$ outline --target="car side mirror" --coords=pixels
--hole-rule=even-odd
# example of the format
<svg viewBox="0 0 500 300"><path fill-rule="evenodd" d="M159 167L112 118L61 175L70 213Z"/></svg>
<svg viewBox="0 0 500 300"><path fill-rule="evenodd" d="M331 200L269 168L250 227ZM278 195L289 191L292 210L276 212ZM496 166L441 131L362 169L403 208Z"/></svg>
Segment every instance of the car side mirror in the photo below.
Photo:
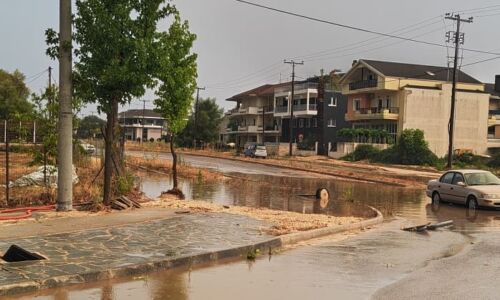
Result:
<svg viewBox="0 0 500 300"><path fill-rule="evenodd" d="M457 185L463 187L465 187L467 185L463 182L458 182Z"/></svg>

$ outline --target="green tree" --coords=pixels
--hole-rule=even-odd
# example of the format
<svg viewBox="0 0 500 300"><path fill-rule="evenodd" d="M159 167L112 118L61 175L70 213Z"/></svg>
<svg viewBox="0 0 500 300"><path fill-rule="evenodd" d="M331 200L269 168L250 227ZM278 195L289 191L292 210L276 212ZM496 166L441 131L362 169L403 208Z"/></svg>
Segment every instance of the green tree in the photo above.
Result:
<svg viewBox="0 0 500 300"><path fill-rule="evenodd" d="M218 106L215 99L208 98L206 99L199 99L198 108L194 107L189 118L187 125L178 138L178 143L183 146L194 146L193 143L194 139L207 143L212 143L217 141L219 132L219 127L222 121L223 115L223 109Z"/></svg>
<svg viewBox="0 0 500 300"><path fill-rule="evenodd" d="M173 187L171 192L182 196L182 192L178 189L177 170L177 156L175 150L175 140L177 135L183 130L186 125L189 112L193 99L193 95L196 88L197 68L196 60L198 56L191 51L194 42L196 38L195 34L190 33L187 21L182 22L178 13L176 14L175 19L168 32L159 34L158 53L161 59L158 66L157 79L161 82L156 92L158 98L154 100L157 109L167 121L169 131L171 152L173 161L172 167L173 181Z"/></svg>
<svg viewBox="0 0 500 300"><path fill-rule="evenodd" d="M156 54L157 26L159 21L164 19L173 13L175 9L171 4L164 4L165 0L151 0L147 1L129 0L76 0L77 11L74 22L76 31L74 36L76 43L79 47L75 52L77 60L74 75L75 93L87 103L97 102L98 110L107 114L106 132L103 200L105 205L109 205L111 197L111 185L113 174L113 165L121 173L121 166L117 153L117 138L119 134L118 119L118 105L128 103L133 99L144 95L146 88L154 86L153 74L158 62Z"/></svg>
<svg viewBox="0 0 500 300"><path fill-rule="evenodd" d="M11 73L4 70L0 69L0 120L10 119L21 120L31 116L33 112L33 105L28 101L29 94L29 90L24 83L25 77L22 73L17 70Z"/></svg>
<svg viewBox="0 0 500 300"><path fill-rule="evenodd" d="M100 134L101 133L101 129L105 127L106 121L101 119L101 118L91 115L93 116L86 116L82 119L80 120L78 130L77 129L77 134L78 138L82 138L84 139L88 138L92 138Z"/></svg>

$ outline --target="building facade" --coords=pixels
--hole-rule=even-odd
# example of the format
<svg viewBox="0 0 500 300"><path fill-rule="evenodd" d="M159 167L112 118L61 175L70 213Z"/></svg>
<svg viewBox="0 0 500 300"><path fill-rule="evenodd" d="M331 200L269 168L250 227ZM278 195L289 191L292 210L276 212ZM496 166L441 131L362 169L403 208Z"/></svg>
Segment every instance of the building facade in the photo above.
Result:
<svg viewBox="0 0 500 300"><path fill-rule="evenodd" d="M451 95L452 91L451 72L447 67L430 66L368 60L360 60L354 62L352 67L341 80L342 93L347 96L347 110L345 118L353 128L360 128L381 129L385 130L396 140L398 135L405 129L419 129L423 131L430 148L437 156L444 156L448 151L448 126L451 109ZM483 154L487 152L487 140L488 126L487 122L490 104L489 95L485 90L485 85L472 77L460 71L458 75L455 122L454 148L470 151L477 154Z"/></svg>
<svg viewBox="0 0 500 300"><path fill-rule="evenodd" d="M485 84L485 89L490 95L489 107L488 126L488 148L493 151L496 152L500 151L500 75L496 75L495 83L491 84Z"/></svg>
<svg viewBox="0 0 500 300"><path fill-rule="evenodd" d="M165 119L158 113L153 110L147 109L144 110L140 109L135 110L130 110L119 113L119 125L123 128L126 140L137 141L158 141L162 139L167 132L167 125Z"/></svg>

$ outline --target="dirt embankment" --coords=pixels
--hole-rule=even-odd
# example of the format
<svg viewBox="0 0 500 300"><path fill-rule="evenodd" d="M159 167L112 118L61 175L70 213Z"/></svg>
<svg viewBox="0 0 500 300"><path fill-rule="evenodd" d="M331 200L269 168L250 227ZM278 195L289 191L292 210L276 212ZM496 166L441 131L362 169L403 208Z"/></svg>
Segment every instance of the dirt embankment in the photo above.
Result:
<svg viewBox="0 0 500 300"><path fill-rule="evenodd" d="M127 156L126 161L128 167L133 170L154 172L161 174L172 174L172 162L171 160L156 158L128 157ZM179 161L177 167L177 171L179 176L186 178L202 180L206 182L220 181L224 179L224 175L221 173L209 170L191 167L192 166L187 165L181 161Z"/></svg>
<svg viewBox="0 0 500 300"><path fill-rule="evenodd" d="M170 208L180 210L180 212L203 212L226 213L242 215L265 221L270 224L270 227L262 228L263 232L273 235L281 235L290 233L310 230L332 226L336 226L358 222L364 219L356 217L340 217L317 214L305 214L293 212L273 210L265 208L256 208L240 206L226 206L203 201L181 200L171 195L165 194L156 201L145 203L145 206Z"/></svg>

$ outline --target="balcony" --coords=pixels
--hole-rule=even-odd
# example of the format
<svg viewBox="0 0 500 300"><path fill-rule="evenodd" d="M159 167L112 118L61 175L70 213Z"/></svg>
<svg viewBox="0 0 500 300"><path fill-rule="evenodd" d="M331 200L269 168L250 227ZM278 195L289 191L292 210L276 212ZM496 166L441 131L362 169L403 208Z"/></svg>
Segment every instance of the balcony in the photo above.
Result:
<svg viewBox="0 0 500 300"><path fill-rule="evenodd" d="M241 133L258 133L262 132L262 126L251 125L249 126L239 126L238 128L238 132Z"/></svg>
<svg viewBox="0 0 500 300"><path fill-rule="evenodd" d="M294 86L294 90L295 92L298 91L310 89L317 89L318 85L317 83L307 82L303 83L295 84ZM287 85L289 86L284 86L275 88L274 92L276 93L274 94L279 94L289 92L291 92L291 85Z"/></svg>
<svg viewBox="0 0 500 300"><path fill-rule="evenodd" d="M275 113L287 113L288 111L288 106L276 106L274 110Z"/></svg>
<svg viewBox="0 0 500 300"><path fill-rule="evenodd" d="M391 107L389 108L362 108L358 110L351 113L346 114L345 117L347 121L371 120L399 120L399 107Z"/></svg>
<svg viewBox="0 0 500 300"><path fill-rule="evenodd" d="M376 80L365 80L349 83L349 90L355 90L369 88L373 88L378 86L378 80L374 79Z"/></svg>
<svg viewBox="0 0 500 300"><path fill-rule="evenodd" d="M493 137L495 136L488 136L487 143L487 147L490 148L500 148L500 139L496 138Z"/></svg>

